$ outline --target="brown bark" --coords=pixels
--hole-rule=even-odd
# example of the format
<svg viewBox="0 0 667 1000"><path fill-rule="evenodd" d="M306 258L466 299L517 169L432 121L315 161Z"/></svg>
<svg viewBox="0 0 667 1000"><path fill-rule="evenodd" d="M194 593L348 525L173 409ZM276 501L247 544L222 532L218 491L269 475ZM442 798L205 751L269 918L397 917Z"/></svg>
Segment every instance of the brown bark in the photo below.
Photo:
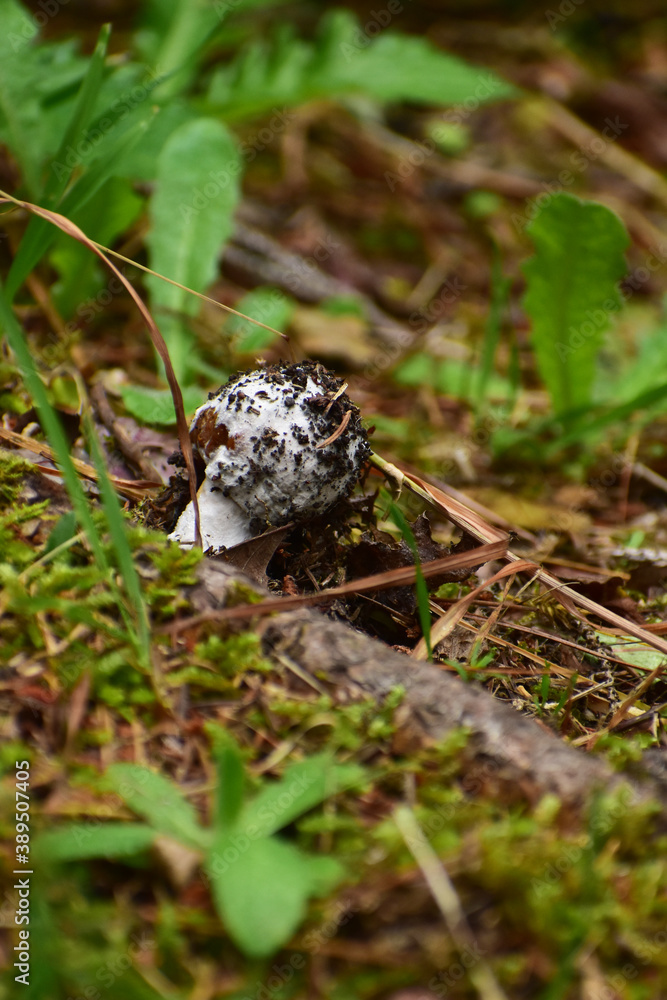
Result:
<svg viewBox="0 0 667 1000"><path fill-rule="evenodd" d="M602 760L570 746L538 721L520 714L509 705L494 698L489 692L451 675L434 664L420 662L315 611L300 609L277 614L257 624L266 654L282 654L319 681L331 686L335 697L345 700L369 696L381 702L399 684L405 689L405 697L397 713L396 752L406 753L426 740L440 740L463 726L470 732L463 763L465 789L533 803L549 792L558 796L567 811L584 807L596 790L626 784L626 805L650 796L667 805L663 783L653 769L645 768L640 776L618 775ZM198 610L224 605L226 592L239 580L238 571L223 563L208 560L202 565L200 586L192 602ZM257 587L244 579L246 586Z"/></svg>

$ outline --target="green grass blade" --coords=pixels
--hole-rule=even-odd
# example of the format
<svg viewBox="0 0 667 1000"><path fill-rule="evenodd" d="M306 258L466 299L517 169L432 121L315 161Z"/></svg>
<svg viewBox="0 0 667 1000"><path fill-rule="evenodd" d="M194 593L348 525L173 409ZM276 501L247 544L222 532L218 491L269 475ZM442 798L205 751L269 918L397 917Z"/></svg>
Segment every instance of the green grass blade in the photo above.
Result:
<svg viewBox="0 0 667 1000"><path fill-rule="evenodd" d="M76 144L91 118L99 95L104 73L104 67L111 30L111 24L106 24L102 27L84 79L81 86L74 112L53 161L57 163L66 161L69 148ZM73 167L66 172L50 171L48 180L42 192L41 199L47 206L52 207L56 205L69 182Z"/></svg>
<svg viewBox="0 0 667 1000"><path fill-rule="evenodd" d="M429 661L433 659L431 636L431 614L429 600L428 586L421 570L421 564L417 545L413 532L402 511L394 501L389 500L389 515L400 530L404 540L412 552L415 561L416 579L415 585L419 616Z"/></svg>
<svg viewBox="0 0 667 1000"><path fill-rule="evenodd" d="M156 64L160 66L162 73L168 73L170 78L162 86L160 92L160 100L171 100L185 89L195 74L197 65L201 59L208 43L220 29L221 19L215 4L192 3L188 0L182 0L176 6L170 23L155 57Z"/></svg>
<svg viewBox="0 0 667 1000"><path fill-rule="evenodd" d="M92 420L89 413L84 412L82 419L87 445L98 473L98 485L113 547L116 555L126 594L135 613L138 627L138 645L143 657L145 667L150 667L151 637L149 619L140 581L134 562L131 548L127 537L126 528L118 499L110 481L100 446L96 436ZM123 596L119 594L119 604Z"/></svg>
<svg viewBox="0 0 667 1000"><path fill-rule="evenodd" d="M501 258L497 247L494 247L494 253L492 263L491 286L491 300L489 312L485 327L483 344L478 364L478 373L472 398L475 404L477 414L486 409L486 395L493 372L496 352L499 344L503 311L507 303L511 284L511 278L503 276Z"/></svg>
<svg viewBox="0 0 667 1000"><path fill-rule="evenodd" d="M224 735L228 737L223 742L222 737L215 751L217 770L216 808L214 826L219 834L225 834L233 827L241 811L244 795L245 777L241 753L237 745L228 734Z"/></svg>
<svg viewBox="0 0 667 1000"><path fill-rule="evenodd" d="M73 114L54 159L54 164L66 164L68 150L78 142L90 118L100 91L111 28L110 24L105 24L101 29L95 49L91 57L87 72L82 84ZM7 295L11 301L22 283L53 240L54 234L51 226L45 220L32 216L7 277ZM39 198L45 207L55 207L70 180L74 167L60 171L50 170L48 180Z"/></svg>
<svg viewBox="0 0 667 1000"><path fill-rule="evenodd" d="M69 496L78 521L85 533L98 566L107 569L107 564L100 536L94 523L88 503L70 455L69 445L61 423L48 398L45 387L38 373L22 331L7 300L5 291L0 283L0 324L14 353L28 390L37 408L43 429L54 451Z"/></svg>

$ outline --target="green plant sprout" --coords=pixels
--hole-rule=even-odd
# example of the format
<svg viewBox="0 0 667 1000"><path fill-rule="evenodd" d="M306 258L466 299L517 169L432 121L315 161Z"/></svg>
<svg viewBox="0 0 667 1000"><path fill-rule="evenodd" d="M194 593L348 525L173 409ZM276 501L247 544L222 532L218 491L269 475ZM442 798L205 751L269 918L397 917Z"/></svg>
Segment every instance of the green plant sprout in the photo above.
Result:
<svg viewBox="0 0 667 1000"><path fill-rule="evenodd" d="M330 857L309 855L275 834L306 812L338 793L364 783L364 769L354 764L337 764L328 752L288 766L280 781L264 782L257 794L246 800L241 752L224 731L220 731L216 740L217 776L216 800L210 827L202 827L194 808L175 784L156 772L135 764L112 764L105 773L105 782L144 822L111 822L94 825L74 823L40 835L33 848L43 863L63 863L99 857L119 859L141 856L160 837L166 837L198 854L218 912L234 942L250 957L264 957L274 953L289 940L305 916L307 900L312 897L328 893L345 875L342 865Z"/></svg>

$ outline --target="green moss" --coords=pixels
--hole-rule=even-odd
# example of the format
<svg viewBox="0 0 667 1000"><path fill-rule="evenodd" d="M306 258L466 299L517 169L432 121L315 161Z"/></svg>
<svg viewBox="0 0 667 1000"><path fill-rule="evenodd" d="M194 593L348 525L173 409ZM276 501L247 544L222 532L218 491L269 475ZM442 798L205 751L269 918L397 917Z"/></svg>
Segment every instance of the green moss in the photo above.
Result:
<svg viewBox="0 0 667 1000"><path fill-rule="evenodd" d="M34 473L34 465L29 461L8 450L0 448L0 510L17 503L25 478Z"/></svg>
<svg viewBox="0 0 667 1000"><path fill-rule="evenodd" d="M645 748L655 743L654 737L649 733L642 733L631 736L623 736L610 733L603 733L597 740L595 744L595 752L604 755L608 763L616 770L620 772L631 769L631 765L640 762Z"/></svg>
<svg viewBox="0 0 667 1000"><path fill-rule="evenodd" d="M207 660L221 676L232 678L248 671L268 672L272 669L271 663L262 655L259 637L252 632L248 632L224 638L214 632L206 639L195 646L195 654L199 659Z"/></svg>

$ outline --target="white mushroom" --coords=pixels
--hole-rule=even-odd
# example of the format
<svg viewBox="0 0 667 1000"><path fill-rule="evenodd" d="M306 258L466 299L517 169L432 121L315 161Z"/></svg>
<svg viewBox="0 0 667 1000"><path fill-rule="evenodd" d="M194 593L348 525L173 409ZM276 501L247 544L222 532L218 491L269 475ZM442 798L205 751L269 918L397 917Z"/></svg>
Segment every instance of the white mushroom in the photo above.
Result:
<svg viewBox="0 0 667 1000"><path fill-rule="evenodd" d="M287 365L282 364L235 376L196 411L190 430L193 448L205 464L205 477L198 491L201 533L204 550L218 551L251 538L268 525L275 526L321 514L351 491L370 452L366 433L362 426L358 409L343 392L341 381L313 361ZM181 515L170 537L186 548L194 545L194 511L190 502Z"/></svg>

